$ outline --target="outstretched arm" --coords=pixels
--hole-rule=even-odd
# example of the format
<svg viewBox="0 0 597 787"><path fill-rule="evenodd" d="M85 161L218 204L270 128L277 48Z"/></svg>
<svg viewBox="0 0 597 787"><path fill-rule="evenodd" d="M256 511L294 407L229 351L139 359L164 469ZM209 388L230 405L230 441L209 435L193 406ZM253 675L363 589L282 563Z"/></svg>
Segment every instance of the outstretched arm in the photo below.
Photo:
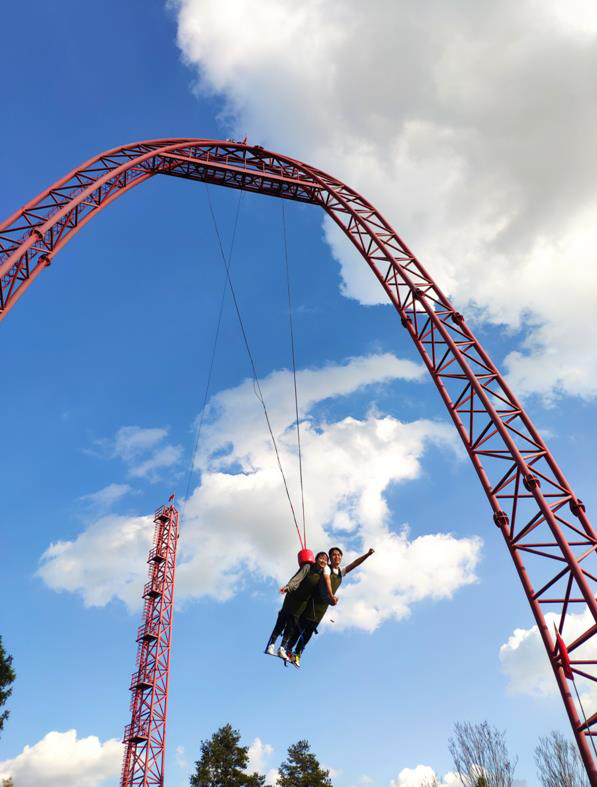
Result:
<svg viewBox="0 0 597 787"><path fill-rule="evenodd" d="M362 564L367 558L374 554L374 549L370 548L366 553L352 562L346 566L344 570L344 574L347 574L355 568Z"/></svg>

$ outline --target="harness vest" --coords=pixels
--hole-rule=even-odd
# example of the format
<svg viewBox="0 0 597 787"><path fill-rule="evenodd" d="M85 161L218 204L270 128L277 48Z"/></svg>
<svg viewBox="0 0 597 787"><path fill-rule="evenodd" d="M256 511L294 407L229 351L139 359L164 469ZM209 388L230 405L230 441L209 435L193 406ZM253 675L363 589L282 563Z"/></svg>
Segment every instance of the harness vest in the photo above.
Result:
<svg viewBox="0 0 597 787"><path fill-rule="evenodd" d="M302 614L310 599L317 591L321 578L321 569L316 565L312 565L309 572L306 575L297 589L286 594L283 605L283 610L287 613L298 617Z"/></svg>
<svg viewBox="0 0 597 787"><path fill-rule="evenodd" d="M317 624L321 621L325 614L329 605L329 597L324 577L321 575L319 585L311 600L307 603L303 617L308 620ZM342 582L342 574L340 568L337 574L332 571L330 575L330 581L333 595L335 595Z"/></svg>

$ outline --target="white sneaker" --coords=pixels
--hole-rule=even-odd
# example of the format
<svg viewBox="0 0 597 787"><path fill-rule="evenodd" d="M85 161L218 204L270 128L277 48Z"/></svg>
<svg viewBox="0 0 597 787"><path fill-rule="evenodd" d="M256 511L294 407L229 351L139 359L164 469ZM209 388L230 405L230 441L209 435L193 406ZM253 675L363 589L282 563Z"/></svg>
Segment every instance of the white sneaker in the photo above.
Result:
<svg viewBox="0 0 597 787"><path fill-rule="evenodd" d="M274 656L276 655L276 649L274 644L272 642L266 649L266 654Z"/></svg>
<svg viewBox="0 0 597 787"><path fill-rule="evenodd" d="M288 658L286 651L283 646L280 646L278 650L277 655L285 660L289 659Z"/></svg>

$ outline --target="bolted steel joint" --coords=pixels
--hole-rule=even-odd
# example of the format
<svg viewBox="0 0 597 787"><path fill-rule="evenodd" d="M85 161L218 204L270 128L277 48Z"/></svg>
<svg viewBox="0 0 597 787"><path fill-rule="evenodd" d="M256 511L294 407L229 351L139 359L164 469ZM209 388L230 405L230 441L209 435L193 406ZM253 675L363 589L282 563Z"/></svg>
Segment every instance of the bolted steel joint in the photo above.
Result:
<svg viewBox="0 0 597 787"><path fill-rule="evenodd" d="M523 482L526 489L531 492L540 487L540 480L535 476L529 473L524 477Z"/></svg>
<svg viewBox="0 0 597 787"><path fill-rule="evenodd" d="M578 499L576 500L571 500L569 505L571 511L574 516L579 517L582 510L583 514L586 510L585 506L582 500Z"/></svg>
<svg viewBox="0 0 597 787"><path fill-rule="evenodd" d="M494 513L493 518L495 525L500 528L509 525L509 518L507 514L503 511L499 511Z"/></svg>

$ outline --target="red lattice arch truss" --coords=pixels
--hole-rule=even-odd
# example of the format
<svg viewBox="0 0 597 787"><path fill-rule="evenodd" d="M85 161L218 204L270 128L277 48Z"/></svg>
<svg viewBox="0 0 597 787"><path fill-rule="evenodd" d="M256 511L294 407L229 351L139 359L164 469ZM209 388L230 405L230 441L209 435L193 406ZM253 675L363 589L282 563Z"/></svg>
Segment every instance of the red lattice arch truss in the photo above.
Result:
<svg viewBox="0 0 597 787"><path fill-rule="evenodd" d="M580 502L523 408L466 323L392 227L371 204L351 188L318 169L259 147L236 142L199 139L164 139L131 144L105 152L76 169L0 225L0 315L1 319L73 235L110 202L156 174L179 177L321 206L354 244L384 288L429 371L475 468L522 583L557 681L591 783L597 786L597 770L592 736L597 736L597 714L591 711L586 719L565 674L574 676L582 698L591 689L596 694L597 668L596 535ZM544 617L553 612L563 648Z"/></svg>

